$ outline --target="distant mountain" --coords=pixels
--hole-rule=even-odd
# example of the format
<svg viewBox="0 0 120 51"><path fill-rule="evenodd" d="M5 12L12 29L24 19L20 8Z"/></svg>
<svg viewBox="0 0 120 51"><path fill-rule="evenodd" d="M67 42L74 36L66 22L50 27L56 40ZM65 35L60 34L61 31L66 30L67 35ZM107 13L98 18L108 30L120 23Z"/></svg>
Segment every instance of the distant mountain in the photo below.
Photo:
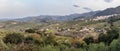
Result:
<svg viewBox="0 0 120 51"><path fill-rule="evenodd" d="M30 22L45 22L58 21L67 21L74 20L78 20L82 18L89 18L98 16L102 16L116 14L120 14L120 6L119 6L115 8L108 8L102 11L93 11L81 14L75 14L77 13L63 16L55 15L47 15L33 16L19 19L15 19L15 21L19 21Z"/></svg>
<svg viewBox="0 0 120 51"><path fill-rule="evenodd" d="M80 14L72 14L63 16L53 15L47 15L33 16L19 19L13 19L16 21L31 22L45 22L58 21L67 21L74 20L76 18L80 18L78 19L85 17L90 17L99 12L100 11L94 11L96 12L91 12Z"/></svg>
<svg viewBox="0 0 120 51"><path fill-rule="evenodd" d="M64 16L59 16L47 15L41 15L39 16L34 16L23 18L19 19L15 19L13 20L17 21L30 22L45 22L56 21L57 19L57 21L66 19L64 18L65 19L61 18Z"/></svg>
<svg viewBox="0 0 120 51"><path fill-rule="evenodd" d="M73 20L80 20L82 18L90 18L94 16L95 14L101 12L99 11L93 11L85 13L84 13L77 17L74 17Z"/></svg>
<svg viewBox="0 0 120 51"><path fill-rule="evenodd" d="M47 15L33 16L23 18L15 19L13 20L17 21L30 22L45 22L58 21L67 21L74 20L78 20L82 18L89 18L98 16L102 16L116 14L120 14L120 6L119 6L115 8L108 8L102 11L93 11L81 14L75 14L77 13L63 16L55 15ZM0 19L1 20L12 20L10 19Z"/></svg>
<svg viewBox="0 0 120 51"><path fill-rule="evenodd" d="M94 16L102 16L115 14L120 14L120 6L119 6L115 8L108 8L95 14Z"/></svg>
<svg viewBox="0 0 120 51"><path fill-rule="evenodd" d="M4 21L13 20L13 18L1 18L0 21Z"/></svg>

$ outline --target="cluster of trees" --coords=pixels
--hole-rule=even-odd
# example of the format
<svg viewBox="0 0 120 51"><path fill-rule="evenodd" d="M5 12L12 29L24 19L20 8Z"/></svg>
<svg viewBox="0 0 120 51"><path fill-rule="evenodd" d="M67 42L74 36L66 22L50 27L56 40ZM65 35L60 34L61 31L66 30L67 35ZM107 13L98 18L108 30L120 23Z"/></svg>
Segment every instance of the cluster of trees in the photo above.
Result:
<svg viewBox="0 0 120 51"><path fill-rule="evenodd" d="M107 19L109 20L107 22L111 25L109 26L114 26L113 23L120 20L120 15L116 15L118 16L113 16Z"/></svg>

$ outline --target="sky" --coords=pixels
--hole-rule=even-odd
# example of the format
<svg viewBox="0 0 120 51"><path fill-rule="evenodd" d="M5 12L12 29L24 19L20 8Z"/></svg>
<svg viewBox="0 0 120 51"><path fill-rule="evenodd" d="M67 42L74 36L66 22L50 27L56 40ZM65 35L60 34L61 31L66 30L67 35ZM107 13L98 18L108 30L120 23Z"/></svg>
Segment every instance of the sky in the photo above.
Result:
<svg viewBox="0 0 120 51"><path fill-rule="evenodd" d="M103 10L107 8L115 7L120 6L120 1L118 0L0 0L0 18L20 18L30 16L46 15L67 15L77 13L81 14L80 13L90 12L89 11Z"/></svg>

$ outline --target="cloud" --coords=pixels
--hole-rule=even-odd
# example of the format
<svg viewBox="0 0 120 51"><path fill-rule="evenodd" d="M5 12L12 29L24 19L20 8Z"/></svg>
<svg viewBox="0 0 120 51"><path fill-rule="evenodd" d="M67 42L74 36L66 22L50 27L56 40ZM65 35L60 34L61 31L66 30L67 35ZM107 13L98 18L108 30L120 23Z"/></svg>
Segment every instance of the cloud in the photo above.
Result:
<svg viewBox="0 0 120 51"><path fill-rule="evenodd" d="M113 1L114 0L104 0L104 1L109 3Z"/></svg>
<svg viewBox="0 0 120 51"><path fill-rule="evenodd" d="M20 15L18 16L23 15L27 13L29 13L24 11L28 10L25 8L28 8L26 4L19 1L11 0L0 0L0 17L18 17L16 16ZM14 1L14 2L13 3L13 1Z"/></svg>
<svg viewBox="0 0 120 51"><path fill-rule="evenodd" d="M73 6L70 5L73 5L72 1L74 0L68 0L70 1L66 0L50 0L52 1L46 0L0 0L0 18L3 17L21 17L32 16L36 15L34 16L39 15L62 15L71 14L73 9Z"/></svg>
<svg viewBox="0 0 120 51"><path fill-rule="evenodd" d="M81 7L78 5L72 5L75 7Z"/></svg>
<svg viewBox="0 0 120 51"><path fill-rule="evenodd" d="M68 0L70 1L66 0L0 0L0 18L3 17L24 17L28 16L41 15L63 15L75 13L82 13L90 11L103 10L107 8L120 6L120 4L119 0Z"/></svg>
<svg viewBox="0 0 120 51"><path fill-rule="evenodd" d="M92 9L87 7L84 7L82 8L88 11L94 11Z"/></svg>

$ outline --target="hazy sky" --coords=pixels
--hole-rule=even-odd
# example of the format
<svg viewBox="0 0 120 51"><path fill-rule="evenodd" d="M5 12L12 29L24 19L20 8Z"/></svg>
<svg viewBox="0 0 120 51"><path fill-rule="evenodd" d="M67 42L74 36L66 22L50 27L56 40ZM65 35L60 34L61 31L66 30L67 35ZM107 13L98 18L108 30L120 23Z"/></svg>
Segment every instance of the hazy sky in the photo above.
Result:
<svg viewBox="0 0 120 51"><path fill-rule="evenodd" d="M115 7L120 5L120 0L0 0L0 18L3 18L7 17L11 18L24 17L29 16L44 15L63 15L77 13L82 13L90 11L101 10L111 7Z"/></svg>

